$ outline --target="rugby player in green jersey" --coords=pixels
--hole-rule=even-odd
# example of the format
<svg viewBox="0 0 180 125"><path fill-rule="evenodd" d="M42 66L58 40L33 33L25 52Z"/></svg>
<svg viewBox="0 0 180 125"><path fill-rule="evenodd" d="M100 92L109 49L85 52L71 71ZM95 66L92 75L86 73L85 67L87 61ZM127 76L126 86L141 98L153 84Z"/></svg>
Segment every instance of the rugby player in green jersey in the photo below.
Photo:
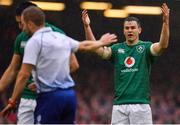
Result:
<svg viewBox="0 0 180 125"><path fill-rule="evenodd" d="M114 124L152 124L152 115L150 105L150 82L149 78L151 69L151 66L153 62L155 57L160 55L168 47L169 39L169 14L170 10L164 2L161 9L162 9L163 21L161 34L159 42L153 43L149 41L143 41L138 38L141 32L142 28L139 21L136 17L127 17L124 22L124 27L123 29L126 41L115 44L109 47L100 48L95 52L100 56L105 59L110 59L114 65L114 86L115 94L113 102L113 106L111 123ZM90 20L88 14L86 10L82 11L82 18L87 39L95 40L95 39L90 26Z"/></svg>
<svg viewBox="0 0 180 125"><path fill-rule="evenodd" d="M0 83L0 92L4 91L11 83L15 80L22 63L22 59L24 54L24 48L28 39L31 38L25 32L21 32L17 37L15 41L14 48L14 53L10 64L6 70L1 78ZM18 108L18 112L17 117L18 115L18 119L17 123L20 124L33 124L34 122L34 112L36 104L36 92L34 91L35 87L33 83L33 82L32 75L28 81L27 85L22 93L20 103ZM15 17L17 22L20 29L22 29L21 19L21 15L24 9L25 9L30 6L36 6L36 5L30 2L29 2L26 1L19 4L16 9L16 15ZM72 53L70 58L70 68L71 72L73 72L79 68L79 65L75 56L76 55ZM50 24L46 23L45 25L48 27L51 27L53 30L64 34L64 32L60 29Z"/></svg>

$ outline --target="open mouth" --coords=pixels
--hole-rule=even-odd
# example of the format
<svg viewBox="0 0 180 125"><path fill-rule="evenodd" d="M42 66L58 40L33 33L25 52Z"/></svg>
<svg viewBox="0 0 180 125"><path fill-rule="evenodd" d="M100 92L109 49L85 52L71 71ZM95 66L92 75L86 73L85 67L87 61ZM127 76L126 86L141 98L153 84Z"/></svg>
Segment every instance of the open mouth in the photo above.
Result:
<svg viewBox="0 0 180 125"><path fill-rule="evenodd" d="M132 34L128 34L128 37L132 37L134 35Z"/></svg>

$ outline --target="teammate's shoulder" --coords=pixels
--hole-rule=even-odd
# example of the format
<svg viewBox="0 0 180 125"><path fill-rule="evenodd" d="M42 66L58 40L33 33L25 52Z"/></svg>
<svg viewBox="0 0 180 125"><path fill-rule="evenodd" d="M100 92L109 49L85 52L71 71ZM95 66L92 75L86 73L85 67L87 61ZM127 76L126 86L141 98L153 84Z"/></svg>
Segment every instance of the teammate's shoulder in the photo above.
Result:
<svg viewBox="0 0 180 125"><path fill-rule="evenodd" d="M144 40L139 40L139 43L142 44L146 44L153 43L150 41L145 40L147 41Z"/></svg>
<svg viewBox="0 0 180 125"><path fill-rule="evenodd" d="M112 45L114 47L122 46L126 43L124 42L119 42Z"/></svg>
<svg viewBox="0 0 180 125"><path fill-rule="evenodd" d="M112 45L116 46L123 45L125 43L123 42L118 42Z"/></svg>
<svg viewBox="0 0 180 125"><path fill-rule="evenodd" d="M65 32L61 29L53 25L48 23L47 21L45 24L46 27L51 27L51 28L53 31L60 32L60 33L65 34Z"/></svg>
<svg viewBox="0 0 180 125"><path fill-rule="evenodd" d="M152 42L150 41L144 41L140 40L139 43L140 44L149 45L147 44L152 44Z"/></svg>
<svg viewBox="0 0 180 125"><path fill-rule="evenodd" d="M124 42L120 42L113 44L111 47L111 49L115 51L119 49L119 48L123 48L124 44Z"/></svg>
<svg viewBox="0 0 180 125"><path fill-rule="evenodd" d="M17 37L17 38L24 37L28 37L28 35L24 32L22 32L18 34Z"/></svg>

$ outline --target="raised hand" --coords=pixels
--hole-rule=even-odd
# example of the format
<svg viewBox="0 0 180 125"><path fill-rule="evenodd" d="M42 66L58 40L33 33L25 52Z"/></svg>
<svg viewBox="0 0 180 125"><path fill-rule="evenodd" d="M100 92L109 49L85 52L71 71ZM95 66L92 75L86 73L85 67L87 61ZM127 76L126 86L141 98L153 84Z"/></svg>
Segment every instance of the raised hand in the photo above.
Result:
<svg viewBox="0 0 180 125"><path fill-rule="evenodd" d="M112 43L117 42L117 36L114 34L107 33L103 35L100 39L100 40L103 44L104 46L107 45L111 44Z"/></svg>
<svg viewBox="0 0 180 125"><path fill-rule="evenodd" d="M90 24L90 20L87 10L83 10L82 13L82 19L83 23L85 26L89 26Z"/></svg>
<svg viewBox="0 0 180 125"><path fill-rule="evenodd" d="M165 23L169 23L169 14L170 10L167 5L168 4L164 3L163 4L161 8L163 17L163 22Z"/></svg>

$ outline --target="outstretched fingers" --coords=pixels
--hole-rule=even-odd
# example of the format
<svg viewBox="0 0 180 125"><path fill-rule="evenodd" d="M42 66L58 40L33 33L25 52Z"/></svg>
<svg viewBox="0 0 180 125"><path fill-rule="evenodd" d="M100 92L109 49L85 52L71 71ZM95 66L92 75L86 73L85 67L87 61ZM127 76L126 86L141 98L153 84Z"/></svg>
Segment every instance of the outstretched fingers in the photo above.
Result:
<svg viewBox="0 0 180 125"><path fill-rule="evenodd" d="M117 36L114 34L110 34L110 40L113 44L113 42L117 42Z"/></svg>
<svg viewBox="0 0 180 125"><path fill-rule="evenodd" d="M163 16L163 21L167 21L169 18L169 14L170 10L167 5L168 4L164 3L163 4L161 8Z"/></svg>
<svg viewBox="0 0 180 125"><path fill-rule="evenodd" d="M108 45L112 43L117 42L117 36L114 34L107 33L105 34L101 37L101 41L106 45Z"/></svg>
<svg viewBox="0 0 180 125"><path fill-rule="evenodd" d="M82 12L82 16L85 15L83 16L87 15L87 10L83 10Z"/></svg>
<svg viewBox="0 0 180 125"><path fill-rule="evenodd" d="M90 23L90 21L87 10L83 10L82 13L82 20L84 25L89 25Z"/></svg>

